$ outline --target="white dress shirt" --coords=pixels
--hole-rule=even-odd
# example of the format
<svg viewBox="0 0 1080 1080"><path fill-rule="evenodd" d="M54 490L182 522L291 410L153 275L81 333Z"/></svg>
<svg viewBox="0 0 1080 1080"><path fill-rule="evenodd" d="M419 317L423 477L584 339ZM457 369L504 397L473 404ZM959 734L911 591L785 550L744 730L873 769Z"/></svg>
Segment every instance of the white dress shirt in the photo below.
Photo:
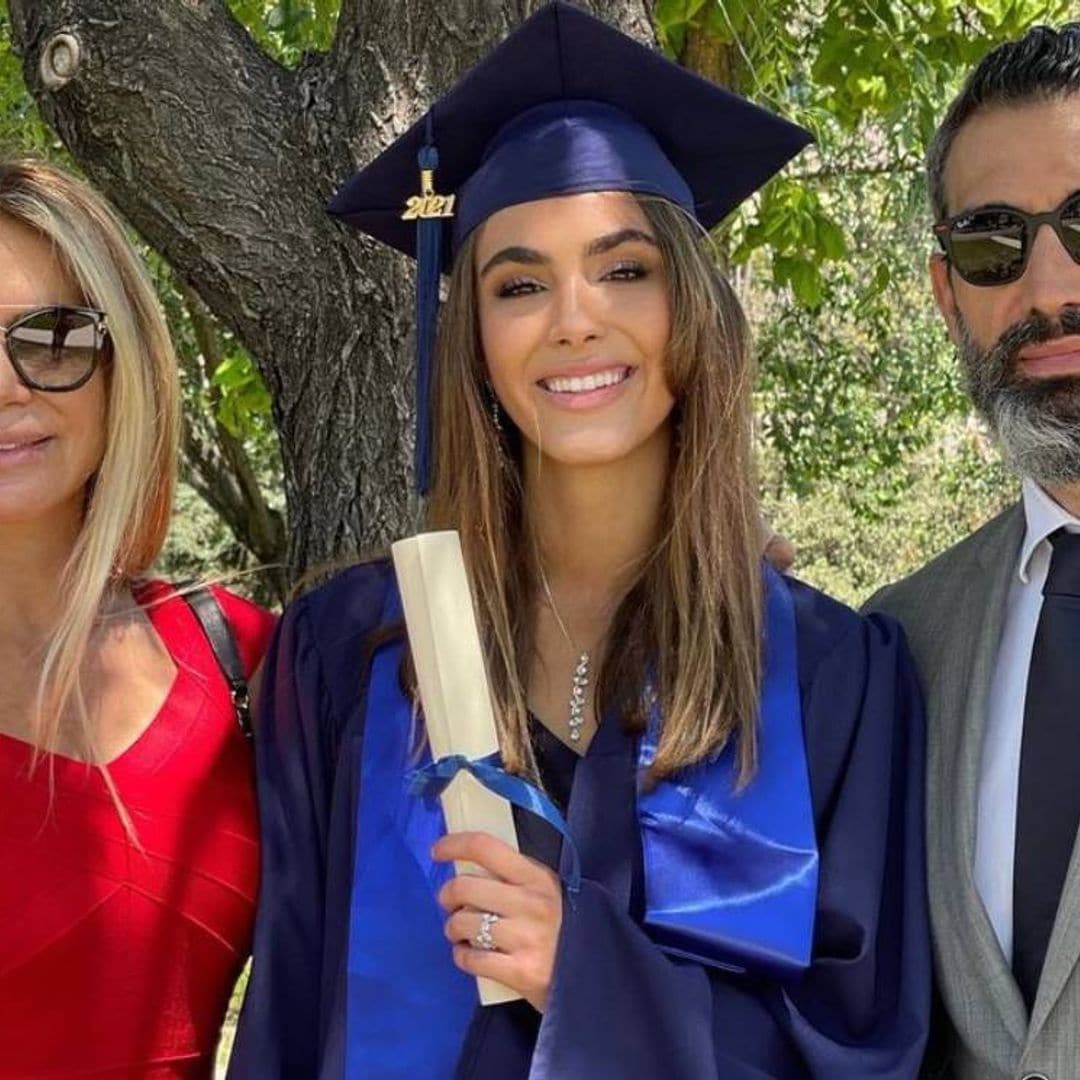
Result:
<svg viewBox="0 0 1080 1080"><path fill-rule="evenodd" d="M974 880L1007 961L1011 963L1013 928L1013 875L1019 774L1026 693L1031 657L1052 550L1048 537L1061 527L1080 533L1080 522L1029 479L1023 480L1023 496L1026 530L1017 570L1010 587L993 681L991 685L980 767Z"/></svg>

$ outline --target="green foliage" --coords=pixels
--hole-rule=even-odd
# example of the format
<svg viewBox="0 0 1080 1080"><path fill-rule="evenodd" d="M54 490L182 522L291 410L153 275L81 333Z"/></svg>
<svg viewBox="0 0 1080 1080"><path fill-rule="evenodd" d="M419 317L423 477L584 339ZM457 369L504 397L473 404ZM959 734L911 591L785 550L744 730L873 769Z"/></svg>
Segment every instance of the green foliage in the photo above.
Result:
<svg viewBox="0 0 1080 1080"><path fill-rule="evenodd" d="M931 297L923 260L923 221L908 221L886 192L866 184L859 202L831 195L837 215L850 222L850 256L820 268L820 305L813 309L788 303L773 290L762 293L753 312L762 369L758 397L764 438L784 463L784 483L789 491L804 498L819 485L844 477L864 494L858 503L862 517L877 518L898 501L905 480L900 470L903 462L933 439L943 423L968 411L953 355Z"/></svg>
<svg viewBox="0 0 1080 1080"><path fill-rule="evenodd" d="M228 431L236 438L252 437L271 417L271 400L260 375L248 354L228 335L226 339L229 349L228 355L218 365L211 375L211 384L217 392L217 416Z"/></svg>
<svg viewBox="0 0 1080 1080"><path fill-rule="evenodd" d="M940 428L932 444L898 468L900 495L887 514L869 518L860 513L864 493L849 476L823 482L810 498L789 493L766 500L773 527L796 545L795 575L856 607L877 589L912 572L980 526L1016 498L1016 482L1004 469L976 429L959 421ZM784 488L778 474L781 462L765 448L767 487Z"/></svg>
<svg viewBox="0 0 1080 1080"><path fill-rule="evenodd" d="M307 51L326 51L332 43L340 7L340 0L226 0L233 14L250 32L263 49L287 66L295 66Z"/></svg>
<svg viewBox="0 0 1080 1080"><path fill-rule="evenodd" d="M764 442L778 463L776 497L806 500L814 493L846 492L852 518L871 530L899 509L913 480L908 465L969 410L930 292L924 261L932 249L922 172L926 143L969 69L995 44L1022 35L1034 22L1061 22L1070 16L1070 0L659 0L653 10L660 42L677 59L722 57L717 71L741 91L812 130L817 143L723 227L759 340L762 374L759 397ZM964 463L977 473L985 466L972 457Z"/></svg>
<svg viewBox="0 0 1080 1080"><path fill-rule="evenodd" d="M228 328L222 326L202 307L193 308L198 302L190 292L182 288L165 259L144 245L141 250L150 270L169 325L173 341L181 360L181 376L186 410L211 415L234 437L243 441L248 455L264 462L276 454L270 396L252 359ZM196 326L195 318L202 320L202 326Z"/></svg>
<svg viewBox="0 0 1080 1080"><path fill-rule="evenodd" d="M66 155L59 140L42 121L34 103L23 82L21 61L14 51L11 41L10 22L7 0L0 0L0 153L15 156L31 155L66 162Z"/></svg>
<svg viewBox="0 0 1080 1080"><path fill-rule="evenodd" d="M246 579L235 577L236 573L248 566L247 554L223 521L186 482L181 481L177 489L174 512L165 546L154 568L154 573L172 581L213 580L225 578L230 588L251 595L245 585Z"/></svg>
<svg viewBox="0 0 1080 1080"><path fill-rule="evenodd" d="M821 200L806 192L806 185L848 180L861 173L876 173L898 185L910 184L922 161L924 146L964 73L992 46L1023 33L1033 23L1062 21L1069 16L1069 0L825 0L658 0L653 11L659 40L671 55L682 58L690 34L700 34L731 51L739 77L735 87L810 129L817 139L817 151L805 155L787 177L769 186L749 213L757 216L744 235L739 254L744 259L753 248L767 246L773 251L772 275L776 287L790 287L797 302L812 308L820 305L824 292L818 266L844 257L843 230Z"/></svg>
<svg viewBox="0 0 1080 1080"><path fill-rule="evenodd" d="M675 58L681 56L685 47L687 33L692 30L700 30L726 44L739 44L755 23L755 14L762 6L757 3L748 4L741 0L728 0L724 3L713 0L657 0L653 8L653 18L658 40L662 48Z"/></svg>
<svg viewBox="0 0 1080 1080"><path fill-rule="evenodd" d="M823 274L825 263L845 260L848 255L848 242L843 229L825 210L820 195L813 188L786 177L780 177L762 193L758 217L741 232L741 240L732 257L735 262L745 262L756 249L766 247L771 251L773 281L778 288L789 286L795 298L805 309L818 309L824 297L825 289Z"/></svg>

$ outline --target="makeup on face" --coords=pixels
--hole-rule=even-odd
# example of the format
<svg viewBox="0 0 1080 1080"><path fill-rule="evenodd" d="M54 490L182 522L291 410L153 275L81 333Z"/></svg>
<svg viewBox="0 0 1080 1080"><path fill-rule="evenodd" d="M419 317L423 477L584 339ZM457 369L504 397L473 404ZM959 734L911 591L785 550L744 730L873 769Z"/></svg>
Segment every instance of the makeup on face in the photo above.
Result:
<svg viewBox="0 0 1080 1080"><path fill-rule="evenodd" d="M525 439L561 461L593 464L622 456L651 435L670 413L674 401L667 384L665 362L670 326L668 284L662 257L645 215L631 195L607 192L562 197L508 208L485 223L476 249L481 337L490 380L500 402Z"/></svg>

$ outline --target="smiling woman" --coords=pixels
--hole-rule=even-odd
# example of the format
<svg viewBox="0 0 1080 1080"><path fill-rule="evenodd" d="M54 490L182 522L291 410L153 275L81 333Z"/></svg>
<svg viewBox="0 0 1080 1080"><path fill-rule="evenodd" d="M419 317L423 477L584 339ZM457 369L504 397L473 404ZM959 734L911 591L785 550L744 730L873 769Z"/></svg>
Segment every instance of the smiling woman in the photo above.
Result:
<svg viewBox="0 0 1080 1080"><path fill-rule="evenodd" d="M553 464L597 464L627 456L664 428L674 403L665 368L670 322L669 297L664 262L643 211L628 193L597 192L564 197L559 203L533 202L506 208L479 227L467 265L480 265L477 295L481 343L494 393L516 426ZM664 437L656 451L667 454Z"/></svg>
<svg viewBox="0 0 1080 1080"><path fill-rule="evenodd" d="M744 315L703 234L806 144L806 133L692 76L563 2L545 6L336 196L332 211L418 260L418 445L433 419L434 457L418 456L428 527L459 533L490 680L501 758L503 791L540 785L524 800L544 814L513 810L520 851L485 833L447 833L440 814L411 795L410 771L429 760L394 579L385 560L354 567L293 605L272 650L257 753L265 857L252 974L231 1069L237 1079L362 1076L536 1080L731 1080L908 1080L917 1074L928 1023L929 966L921 840L921 708L904 641L891 620L864 618L762 564L750 407L752 368ZM520 999L480 1008L471 976L495 978ZM427 327L442 270L450 275L433 354ZM415 184L433 216L415 223Z"/></svg>
<svg viewBox="0 0 1080 1080"><path fill-rule="evenodd" d="M206 1077L230 990L248 949L258 856L249 746L238 728L228 686L191 608L165 583L147 577L168 527L176 468L177 394L175 359L151 284L113 215L87 186L46 165L25 162L0 164L0 672L0 1076ZM270 635L270 616L222 590L200 594L223 609L250 675Z"/></svg>
<svg viewBox="0 0 1080 1080"><path fill-rule="evenodd" d="M699 224L667 199L603 190L514 205L497 212L464 241L456 259L442 323L437 378L437 449L429 513L432 526L459 529L481 596L508 590L508 610L528 610L537 581L543 595L535 630L545 641L529 698L538 714L561 717L581 652L601 653L621 601L626 648L607 648L612 688L639 683L642 651L653 651L645 619L671 620L654 641L682 643L684 701L669 704L667 733L678 733L680 715L690 724L686 762L726 741L736 716L754 717L758 677L756 587L760 551L750 434L751 363L743 312L726 281L712 266ZM526 701L518 696L515 656L489 657L497 699L509 715L520 714L519 739L509 724L502 741L503 758L523 765L530 760ZM487 485L523 484L531 510L495 529L468 508L483 505ZM503 579L517 547L535 558L533 584ZM751 721L738 744L744 768L753 761L755 733ZM513 421L501 431L488 422L485 398ZM653 767L657 774L683 763L663 746ZM586 740L596 728L595 707L588 702L581 731ZM717 610L694 602L701 593L729 597ZM672 597L666 611L650 613L645 596ZM679 660L660 654L660 665L675 681ZM613 381L609 387L589 389L585 380L600 374ZM581 389L559 390L549 380L581 380ZM727 670L727 678L707 674L715 664ZM499 462L505 456L516 466L509 475ZM670 557L656 557L659 536ZM712 711L716 727L699 723ZM476 416L478 429L460 421Z"/></svg>

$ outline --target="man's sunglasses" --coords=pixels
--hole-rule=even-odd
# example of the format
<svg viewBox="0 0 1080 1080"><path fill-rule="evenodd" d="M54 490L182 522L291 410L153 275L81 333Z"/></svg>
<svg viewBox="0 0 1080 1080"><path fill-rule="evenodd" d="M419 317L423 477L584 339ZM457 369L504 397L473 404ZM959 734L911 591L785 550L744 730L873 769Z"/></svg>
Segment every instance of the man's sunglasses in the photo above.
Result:
<svg viewBox="0 0 1080 1080"><path fill-rule="evenodd" d="M1031 214L1007 205L987 205L954 216L935 225L934 230L950 263L965 282L977 286L998 286L1018 280L1025 271L1037 231L1042 224L1049 224L1074 262L1080 263L1080 192L1073 192L1053 211Z"/></svg>
<svg viewBox="0 0 1080 1080"><path fill-rule="evenodd" d="M64 392L76 390L89 380L108 350L109 340L105 314L96 309L58 305L35 309L20 315L5 327L0 326L8 357L20 381L31 389L48 392Z"/></svg>

